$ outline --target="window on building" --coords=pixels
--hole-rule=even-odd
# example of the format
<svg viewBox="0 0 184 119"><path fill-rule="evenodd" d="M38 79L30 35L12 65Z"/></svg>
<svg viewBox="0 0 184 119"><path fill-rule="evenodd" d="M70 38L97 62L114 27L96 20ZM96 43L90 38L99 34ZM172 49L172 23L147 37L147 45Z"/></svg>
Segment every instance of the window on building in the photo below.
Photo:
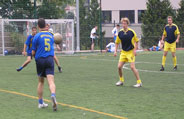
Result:
<svg viewBox="0 0 184 119"><path fill-rule="evenodd" d="M102 22L105 23L111 23L112 12L110 11L102 11Z"/></svg>
<svg viewBox="0 0 184 119"><path fill-rule="evenodd" d="M135 11L133 10L124 10L120 11L120 20L121 22L121 18L125 17L129 18L130 22L131 23L135 23Z"/></svg>
<svg viewBox="0 0 184 119"><path fill-rule="evenodd" d="M145 11L146 10L138 10L138 23L142 23L142 17Z"/></svg>

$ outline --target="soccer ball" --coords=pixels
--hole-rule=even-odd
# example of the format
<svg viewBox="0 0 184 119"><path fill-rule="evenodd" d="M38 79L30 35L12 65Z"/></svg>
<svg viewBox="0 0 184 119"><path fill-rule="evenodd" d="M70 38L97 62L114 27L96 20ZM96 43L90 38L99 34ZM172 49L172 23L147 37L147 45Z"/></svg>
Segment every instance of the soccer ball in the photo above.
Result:
<svg viewBox="0 0 184 119"><path fill-rule="evenodd" d="M55 44L60 44L62 41L62 35L59 33L55 33L54 36L54 40Z"/></svg>

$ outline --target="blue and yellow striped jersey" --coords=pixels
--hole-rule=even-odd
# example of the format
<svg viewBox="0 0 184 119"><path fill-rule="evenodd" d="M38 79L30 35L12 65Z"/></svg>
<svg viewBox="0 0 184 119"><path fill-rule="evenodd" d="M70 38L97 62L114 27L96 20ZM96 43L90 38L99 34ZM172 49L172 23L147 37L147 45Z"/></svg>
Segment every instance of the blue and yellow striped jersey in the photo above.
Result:
<svg viewBox="0 0 184 119"><path fill-rule="evenodd" d="M129 51L135 48L134 47L135 42L138 42L139 40L136 35L136 34L133 29L128 28L128 31L124 31L124 29L121 29L119 33L118 34L117 39L116 37L116 42L114 42L118 44L121 43L122 45L122 50L127 51Z"/></svg>
<svg viewBox="0 0 184 119"><path fill-rule="evenodd" d="M166 39L165 38L166 42L170 43L170 44L176 41L176 36L180 34L180 32L177 25L176 24L172 24L172 25L167 24L164 29L163 35L167 38Z"/></svg>
<svg viewBox="0 0 184 119"><path fill-rule="evenodd" d="M54 56L54 40L53 36L50 32L46 31L42 31L42 32L37 33L34 38L32 44L32 51L33 49L36 53L35 56L35 60L36 60L42 57Z"/></svg>
<svg viewBox="0 0 184 119"><path fill-rule="evenodd" d="M32 51L32 41L34 37L33 35L29 35L27 38L26 42L25 43L27 47L26 51L28 52L26 53L31 53Z"/></svg>

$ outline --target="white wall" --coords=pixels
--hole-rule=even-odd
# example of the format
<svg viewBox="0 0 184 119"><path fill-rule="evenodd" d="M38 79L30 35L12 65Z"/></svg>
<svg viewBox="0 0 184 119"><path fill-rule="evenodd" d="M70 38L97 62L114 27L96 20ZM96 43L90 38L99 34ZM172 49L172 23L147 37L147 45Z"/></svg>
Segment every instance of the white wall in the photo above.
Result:
<svg viewBox="0 0 184 119"><path fill-rule="evenodd" d="M146 10L146 4L147 0L101 0L102 10L103 11L112 11L112 18L111 20L113 24L114 20L117 24L118 22L119 24L120 10L135 10L135 24L139 23L138 22L138 10ZM179 4L181 0L170 0L171 4L172 5L174 9L178 9L179 8Z"/></svg>
<svg viewBox="0 0 184 119"><path fill-rule="evenodd" d="M147 0L101 0L102 4L102 10L145 10L146 8L146 4ZM179 7L179 2L182 0L170 0L171 3L174 9L178 9Z"/></svg>
<svg viewBox="0 0 184 119"><path fill-rule="evenodd" d="M142 10L146 9L146 1L148 0L101 0L102 4L102 10L133 10L138 9Z"/></svg>

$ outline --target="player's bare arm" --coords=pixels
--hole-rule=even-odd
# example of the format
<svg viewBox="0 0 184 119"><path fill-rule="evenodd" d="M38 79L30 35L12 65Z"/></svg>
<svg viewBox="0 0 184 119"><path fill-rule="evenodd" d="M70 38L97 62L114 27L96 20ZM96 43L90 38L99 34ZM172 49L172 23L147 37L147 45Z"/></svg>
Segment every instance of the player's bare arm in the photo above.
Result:
<svg viewBox="0 0 184 119"><path fill-rule="evenodd" d="M24 46L22 54L25 56L26 56L26 51L27 45L25 43Z"/></svg>
<svg viewBox="0 0 184 119"><path fill-rule="evenodd" d="M179 43L180 35L179 33L177 36L176 44L177 43Z"/></svg>
<svg viewBox="0 0 184 119"><path fill-rule="evenodd" d="M118 44L116 42L115 46L114 57L118 56L117 55Z"/></svg>
<svg viewBox="0 0 184 119"><path fill-rule="evenodd" d="M34 58L35 54L35 51L33 49L32 51L32 55Z"/></svg>
<svg viewBox="0 0 184 119"><path fill-rule="evenodd" d="M134 48L135 46L134 50L134 54L136 57L136 51L138 48L138 42L135 42L135 44Z"/></svg>

